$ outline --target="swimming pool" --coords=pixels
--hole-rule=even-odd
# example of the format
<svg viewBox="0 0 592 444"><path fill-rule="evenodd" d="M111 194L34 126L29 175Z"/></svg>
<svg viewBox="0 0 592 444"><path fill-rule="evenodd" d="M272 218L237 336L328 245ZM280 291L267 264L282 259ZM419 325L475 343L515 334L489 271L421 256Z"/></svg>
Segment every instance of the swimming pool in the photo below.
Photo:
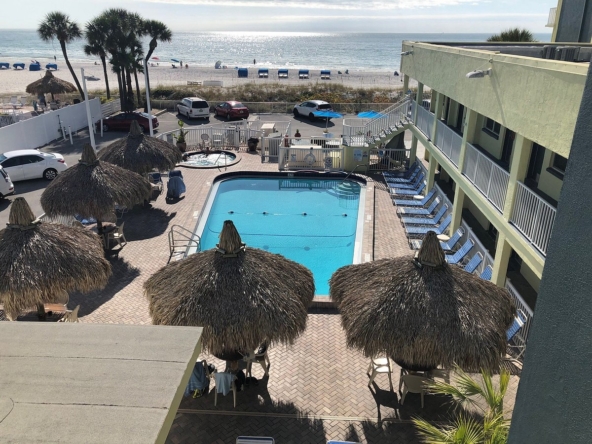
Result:
<svg viewBox="0 0 592 444"><path fill-rule="evenodd" d="M273 253L277 253L306 266L313 272L317 296L326 296L329 292L328 281L334 271L345 265L360 262L364 210L362 185L357 182L338 178L328 179L279 176L278 177L239 177L222 180L214 184L195 231L201 238L200 251L215 248L224 221L228 219L233 221L244 242L250 247L260 248Z"/></svg>

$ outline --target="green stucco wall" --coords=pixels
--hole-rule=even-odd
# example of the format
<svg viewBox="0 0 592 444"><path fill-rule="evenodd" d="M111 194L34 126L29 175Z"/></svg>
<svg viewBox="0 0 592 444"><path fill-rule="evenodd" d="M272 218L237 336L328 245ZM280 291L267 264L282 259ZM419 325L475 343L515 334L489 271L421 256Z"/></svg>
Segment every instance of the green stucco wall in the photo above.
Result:
<svg viewBox="0 0 592 444"><path fill-rule="evenodd" d="M586 75L587 64L574 63L498 54L492 52L439 45L406 41L403 45L403 51L413 50L413 54L402 58L401 69L406 75L482 114L495 120L504 126L565 157L569 157L569 151ZM485 70L492 67L492 75L481 78L467 79L466 73L479 69Z"/></svg>
<svg viewBox="0 0 592 444"><path fill-rule="evenodd" d="M553 198L554 200L559 201L559 197L563 183L563 181L546 170L552 165L551 164L553 154L549 150L545 150L543 165L540 176L538 184L538 188L543 192Z"/></svg>

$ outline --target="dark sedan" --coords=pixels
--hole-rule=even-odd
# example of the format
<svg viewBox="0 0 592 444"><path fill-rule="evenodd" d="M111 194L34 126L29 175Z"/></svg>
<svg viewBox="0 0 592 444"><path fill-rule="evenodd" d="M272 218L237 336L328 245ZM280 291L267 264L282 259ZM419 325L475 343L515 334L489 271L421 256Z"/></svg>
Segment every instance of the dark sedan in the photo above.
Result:
<svg viewBox="0 0 592 444"><path fill-rule="evenodd" d="M249 117L249 109L240 102L234 101L227 101L220 104L216 106L215 111L216 116L224 117L228 120L233 119L245 119Z"/></svg>
<svg viewBox="0 0 592 444"><path fill-rule="evenodd" d="M131 125L134 120L136 120L144 132L149 132L149 122L147 113L131 112L124 112L103 119L103 131L118 130L124 130L129 131ZM152 122L153 128L157 128L159 124L156 116L152 116ZM96 125L97 131L100 131L100 120Z"/></svg>

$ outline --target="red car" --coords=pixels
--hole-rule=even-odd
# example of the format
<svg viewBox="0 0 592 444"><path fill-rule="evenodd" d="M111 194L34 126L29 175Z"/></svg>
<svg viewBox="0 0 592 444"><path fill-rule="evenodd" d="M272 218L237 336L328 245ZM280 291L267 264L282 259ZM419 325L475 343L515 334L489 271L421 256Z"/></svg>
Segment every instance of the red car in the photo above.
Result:
<svg viewBox="0 0 592 444"><path fill-rule="evenodd" d="M215 111L216 116L224 117L228 120L235 118L240 119L245 119L249 117L249 109L240 102L234 101L228 101L220 104L216 106Z"/></svg>
<svg viewBox="0 0 592 444"><path fill-rule="evenodd" d="M103 119L103 131L116 130L125 130L129 131L132 121L136 120L144 132L149 132L149 126L148 115L147 113L131 112L124 112ZM159 126L158 119L154 116L152 116L152 124L154 129ZM96 125L97 131L100 131L100 120Z"/></svg>

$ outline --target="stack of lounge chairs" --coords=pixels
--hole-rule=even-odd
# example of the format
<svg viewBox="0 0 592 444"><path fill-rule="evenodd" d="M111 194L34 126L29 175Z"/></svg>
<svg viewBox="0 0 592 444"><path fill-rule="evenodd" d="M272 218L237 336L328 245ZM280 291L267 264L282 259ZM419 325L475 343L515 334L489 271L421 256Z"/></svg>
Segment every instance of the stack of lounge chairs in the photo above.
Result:
<svg viewBox="0 0 592 444"><path fill-rule="evenodd" d="M309 70L307 69L303 69L299 70L299 79L309 79Z"/></svg>
<svg viewBox="0 0 592 444"><path fill-rule="evenodd" d="M278 69L278 77L279 79L286 78L287 80L288 76L288 69Z"/></svg>
<svg viewBox="0 0 592 444"><path fill-rule="evenodd" d="M330 80L331 78L331 71L329 70L321 70L320 72L320 76L321 80Z"/></svg>

